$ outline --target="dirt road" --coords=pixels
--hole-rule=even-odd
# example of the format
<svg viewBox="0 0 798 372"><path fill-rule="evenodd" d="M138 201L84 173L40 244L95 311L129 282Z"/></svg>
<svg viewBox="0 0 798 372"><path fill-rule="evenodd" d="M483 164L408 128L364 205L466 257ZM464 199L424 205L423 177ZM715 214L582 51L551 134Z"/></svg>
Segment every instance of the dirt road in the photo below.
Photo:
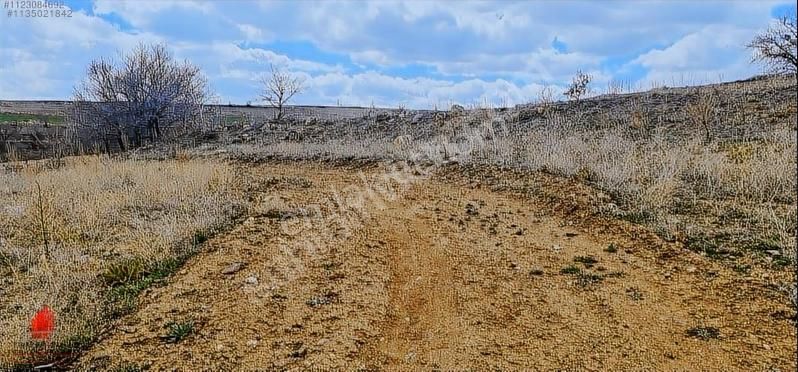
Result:
<svg viewBox="0 0 798 372"><path fill-rule="evenodd" d="M795 314L774 292L763 288L768 274L756 272L743 276L695 254L639 238L625 222L588 223L539 200L458 179L409 175L412 181L377 182L387 173L380 167L358 170L298 164L258 166L252 170L258 204L251 217L228 233L217 237L164 286L144 292L139 311L120 321L114 332L81 358L76 368L145 367L155 370L360 369L416 370L553 369L582 370L739 370L796 369L796 333L793 321L772 314ZM178 342L167 342L167 322L193 322L193 331Z"/></svg>

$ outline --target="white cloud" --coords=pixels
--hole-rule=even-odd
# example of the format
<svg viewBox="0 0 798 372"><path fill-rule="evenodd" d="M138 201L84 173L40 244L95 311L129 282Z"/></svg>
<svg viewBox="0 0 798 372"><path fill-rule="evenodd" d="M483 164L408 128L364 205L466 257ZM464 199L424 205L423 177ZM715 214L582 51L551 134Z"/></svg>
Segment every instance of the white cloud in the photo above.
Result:
<svg viewBox="0 0 798 372"><path fill-rule="evenodd" d="M258 27L250 24L238 24L237 26L239 30L244 36L246 41L253 42L264 42L271 38L271 34L269 33L269 37L267 37L267 33Z"/></svg>
<svg viewBox="0 0 798 372"><path fill-rule="evenodd" d="M191 9L210 14L213 7L211 3L206 1L176 0L140 1L97 0L94 0L93 10L95 14L106 14L115 13L122 16L135 27L140 28L146 27L149 23L150 17L156 14L168 11L180 12L180 10Z"/></svg>
<svg viewBox="0 0 798 372"><path fill-rule="evenodd" d="M52 90L59 83L56 79L50 78L51 74L51 64L34 56L30 53L24 50L15 48L0 48L0 55L2 55L4 61L0 67L0 85L4 99L26 99L32 96L44 98L57 98L52 96ZM43 78L27 78L33 75Z"/></svg>
<svg viewBox="0 0 798 372"><path fill-rule="evenodd" d="M395 107L400 104L412 108L448 107L451 103L470 104L482 104L486 102L492 105L512 105L529 102L536 96L544 86L537 84L518 85L504 80L488 81L473 79L457 82L446 80L423 78L402 78L385 75L372 71L351 75L336 73L324 74L307 79L308 89L304 95L297 98L297 102L308 103L336 104L340 103L346 105Z"/></svg>
<svg viewBox="0 0 798 372"><path fill-rule="evenodd" d="M361 52L355 52L350 54L350 57L354 63L363 65L364 64L368 64L387 65L389 61L388 57L383 53L377 50L368 50Z"/></svg>
<svg viewBox="0 0 798 372"><path fill-rule="evenodd" d="M72 18L10 18L0 26L1 45L7 46L0 55L0 99L9 98L26 99L65 99L71 96L73 87L82 77L89 62L93 59L101 57L114 57L118 51L130 49L140 42L158 42L164 40L158 36L147 32L134 34L123 32L100 18L89 16L82 12L73 12Z"/></svg>
<svg viewBox="0 0 798 372"><path fill-rule="evenodd" d="M647 68L648 72L642 80L648 82L661 82L687 79L686 84L694 84L716 82L721 79L737 79L747 77L757 72L756 67L750 64L750 52L744 47L756 30L735 27L727 25L710 25L694 33L689 34L666 48L652 50L635 58L630 64L638 64Z"/></svg>
<svg viewBox="0 0 798 372"><path fill-rule="evenodd" d="M253 81L273 63L306 77L311 88L301 99L304 103L335 104L339 99L347 104L370 104L372 100L382 105L424 107L450 100L467 103L481 100L523 102L537 95L541 83L567 84L576 69L591 73L597 86L619 74L632 74L643 81L669 80L675 75L691 74L699 79L721 75L730 80L755 73L742 46L758 29L767 26L771 8L782 0L718 2L714 1L577 2L484 1L442 2L414 1L324 2L180 1L135 1L95 0L92 16L77 11L71 19L2 19L0 26L0 97L67 98L91 59L114 56L117 51L131 49L137 42L168 42L178 58L187 58L203 68L225 99L251 100ZM288 45L297 42L313 46L298 52L271 50L265 44L274 40ZM37 68L37 79L28 79L26 84L17 84L14 79L25 65ZM133 27L122 29L101 17L112 14ZM568 53L559 53L549 46L554 38L566 44ZM324 57L314 58L314 47L326 53ZM425 65L423 72L405 68L411 66ZM193 29L184 24L207 20ZM619 67L605 67L610 58ZM385 71L406 71L395 76L391 76Z"/></svg>

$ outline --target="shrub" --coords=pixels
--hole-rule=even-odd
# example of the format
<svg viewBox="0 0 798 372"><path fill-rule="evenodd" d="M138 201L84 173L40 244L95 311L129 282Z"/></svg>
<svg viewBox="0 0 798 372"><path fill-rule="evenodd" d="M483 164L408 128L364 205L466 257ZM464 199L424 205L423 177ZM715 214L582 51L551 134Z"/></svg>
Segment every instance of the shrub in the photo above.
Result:
<svg viewBox="0 0 798 372"><path fill-rule="evenodd" d="M581 71L578 71L576 75L573 77L571 85L568 88L563 94L569 98L569 99L578 101L585 95L589 94L589 85L592 80L592 76Z"/></svg>

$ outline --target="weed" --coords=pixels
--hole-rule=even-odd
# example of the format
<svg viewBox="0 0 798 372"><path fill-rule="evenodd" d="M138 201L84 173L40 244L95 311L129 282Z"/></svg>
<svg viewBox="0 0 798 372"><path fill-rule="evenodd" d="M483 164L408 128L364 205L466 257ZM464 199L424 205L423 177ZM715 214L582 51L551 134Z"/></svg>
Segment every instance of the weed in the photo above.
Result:
<svg viewBox="0 0 798 372"><path fill-rule="evenodd" d="M741 252L721 247L718 241L718 238L712 238L702 235L688 237L685 243L686 247L691 250L702 254L713 259L721 259L734 258L742 256Z"/></svg>
<svg viewBox="0 0 798 372"><path fill-rule="evenodd" d="M208 239L208 235L206 231L204 230L197 230L196 232L195 230L193 237L193 241L195 245L200 245L207 241Z"/></svg>
<svg viewBox="0 0 798 372"><path fill-rule="evenodd" d="M705 341L711 339L716 339L720 338L720 332L718 328L714 327L694 327L687 330L686 332L688 336L700 339Z"/></svg>
<svg viewBox="0 0 798 372"><path fill-rule="evenodd" d="M329 292L322 295L316 296L313 297L306 302L307 305L311 307L315 307L323 305L331 304L337 300L338 294L333 292Z"/></svg>
<svg viewBox="0 0 798 372"><path fill-rule="evenodd" d="M752 251L761 253L765 253L769 251L781 251L782 247L779 243L777 238L768 238L764 239L760 239L753 244L751 244L748 248Z"/></svg>
<svg viewBox="0 0 798 372"><path fill-rule="evenodd" d="M165 327L167 330L167 334L161 338L168 343L177 343L181 341L186 338L194 332L195 328L195 324L193 320L189 320L180 322L172 321L166 324Z"/></svg>
<svg viewBox="0 0 798 372"><path fill-rule="evenodd" d="M593 256L578 256L574 257L573 261L576 262L581 263L587 268L591 268L594 264L598 263L598 259L597 261Z"/></svg>
<svg viewBox="0 0 798 372"><path fill-rule="evenodd" d="M604 275L604 277L609 278L622 278L626 276L626 275L624 272L620 271L612 271L614 272L610 272Z"/></svg>
<svg viewBox="0 0 798 372"><path fill-rule="evenodd" d="M786 257L781 255L778 255L773 258L772 264L778 269L781 269L792 265L793 263L790 259Z"/></svg>
<svg viewBox="0 0 798 372"><path fill-rule="evenodd" d="M610 243L604 250L605 252L610 253L616 253L618 250L614 243Z"/></svg>
<svg viewBox="0 0 798 372"><path fill-rule="evenodd" d="M581 270L580 268L573 265L568 265L570 266L565 267L559 271L561 274L574 275L578 274L582 271Z"/></svg>
<svg viewBox="0 0 798 372"><path fill-rule="evenodd" d="M130 258L112 263L110 265L102 275L107 284L114 286L124 285L137 280L145 274L144 265L141 259L137 258Z"/></svg>
<svg viewBox="0 0 798 372"><path fill-rule="evenodd" d="M534 269L530 270L529 274L533 276L540 276L544 275L544 271L541 269Z"/></svg>
<svg viewBox="0 0 798 372"><path fill-rule="evenodd" d="M751 271L751 267L750 265L742 264L736 264L731 268L736 272L742 274L747 274Z"/></svg>
<svg viewBox="0 0 798 372"><path fill-rule="evenodd" d="M580 272L577 276L577 284L582 287L585 287L597 283L601 282L604 278L603 276L597 274L586 272Z"/></svg>

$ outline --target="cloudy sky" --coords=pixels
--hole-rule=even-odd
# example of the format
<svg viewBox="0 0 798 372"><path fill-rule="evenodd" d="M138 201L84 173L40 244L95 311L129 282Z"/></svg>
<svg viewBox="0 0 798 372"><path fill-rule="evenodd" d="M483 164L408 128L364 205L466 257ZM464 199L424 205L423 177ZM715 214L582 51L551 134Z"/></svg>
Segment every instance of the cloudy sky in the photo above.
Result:
<svg viewBox="0 0 798 372"><path fill-rule="evenodd" d="M0 99L68 99L92 58L115 56L141 42L165 42L177 57L201 65L221 103L258 103L258 79L272 62L304 77L308 88L295 102L303 104L428 107L483 102L512 105L533 100L546 85L560 90L579 69L593 74L595 91L605 90L610 81L645 89L653 84L670 86L746 78L760 70L749 62L750 53L743 47L757 31L766 28L775 16L796 11L792 1L775 0L733 1L487 1L481 2L447 1L368 2L304 1L225 1L99 0L65 2L72 11L72 18L29 18L9 16L7 7L0 17Z"/></svg>

